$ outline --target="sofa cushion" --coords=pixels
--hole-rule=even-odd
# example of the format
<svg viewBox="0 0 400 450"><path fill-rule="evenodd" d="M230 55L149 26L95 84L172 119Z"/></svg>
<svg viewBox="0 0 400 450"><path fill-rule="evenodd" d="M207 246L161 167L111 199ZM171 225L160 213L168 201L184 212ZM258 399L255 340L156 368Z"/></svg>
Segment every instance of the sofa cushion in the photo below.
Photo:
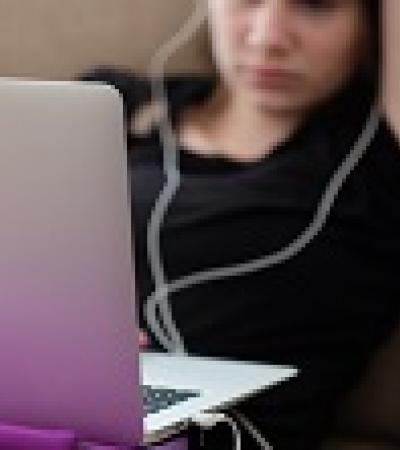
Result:
<svg viewBox="0 0 400 450"><path fill-rule="evenodd" d="M370 440L379 439L396 444L395 448L400 449L400 327L399 325L372 358L362 378L355 388L340 403L332 430L339 436L345 434L369 438ZM379 449L386 448L380 445ZM365 447L353 447L361 449Z"/></svg>

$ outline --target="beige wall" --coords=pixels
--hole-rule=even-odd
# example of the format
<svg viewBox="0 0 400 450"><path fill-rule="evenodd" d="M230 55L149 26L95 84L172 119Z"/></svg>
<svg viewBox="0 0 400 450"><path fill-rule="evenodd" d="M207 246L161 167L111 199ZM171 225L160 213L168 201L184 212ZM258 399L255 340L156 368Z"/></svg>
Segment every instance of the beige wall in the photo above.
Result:
<svg viewBox="0 0 400 450"><path fill-rule="evenodd" d="M160 43L173 33L189 15L193 8L195 0L0 0L0 76L25 76L37 78L60 79L67 79L92 66L101 64L116 65L140 71L144 70L148 64L151 55ZM173 57L168 69L173 72L188 71L202 71L210 69L205 44L205 33L198 33L192 42Z"/></svg>

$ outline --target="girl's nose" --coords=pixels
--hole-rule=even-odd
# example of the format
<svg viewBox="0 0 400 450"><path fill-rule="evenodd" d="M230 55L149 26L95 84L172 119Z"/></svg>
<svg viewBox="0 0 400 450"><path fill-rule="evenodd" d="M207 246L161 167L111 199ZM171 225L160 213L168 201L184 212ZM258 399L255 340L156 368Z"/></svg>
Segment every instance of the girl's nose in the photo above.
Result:
<svg viewBox="0 0 400 450"><path fill-rule="evenodd" d="M282 49L286 48L288 44L288 19L285 10L285 6L283 0L271 0L265 2L257 8L254 9L251 14L250 27L248 38L248 43L254 47L261 47L265 50Z"/></svg>

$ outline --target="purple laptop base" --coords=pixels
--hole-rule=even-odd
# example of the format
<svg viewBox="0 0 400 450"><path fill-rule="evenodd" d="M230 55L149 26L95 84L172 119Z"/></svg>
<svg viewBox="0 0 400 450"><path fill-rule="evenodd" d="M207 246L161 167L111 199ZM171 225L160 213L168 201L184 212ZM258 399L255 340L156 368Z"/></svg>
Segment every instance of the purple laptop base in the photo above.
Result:
<svg viewBox="0 0 400 450"><path fill-rule="evenodd" d="M78 442L74 432L67 430L41 430L6 424L0 424L0 450L143 450L147 448L149 450L187 450L187 439L184 437L178 437L161 444L151 447L138 446L132 447L113 445L102 445L98 443L86 443Z"/></svg>

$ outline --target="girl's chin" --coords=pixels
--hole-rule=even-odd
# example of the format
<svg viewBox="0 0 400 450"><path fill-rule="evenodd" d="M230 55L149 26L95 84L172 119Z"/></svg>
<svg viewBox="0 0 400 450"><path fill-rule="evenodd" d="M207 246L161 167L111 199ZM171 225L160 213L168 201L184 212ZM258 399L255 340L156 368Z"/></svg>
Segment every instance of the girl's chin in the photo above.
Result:
<svg viewBox="0 0 400 450"><path fill-rule="evenodd" d="M296 97L292 95L284 94L279 95L275 93L274 94L252 90L250 95L252 99L253 104L262 109L285 113L290 112L297 110L303 109L304 105L300 98Z"/></svg>

